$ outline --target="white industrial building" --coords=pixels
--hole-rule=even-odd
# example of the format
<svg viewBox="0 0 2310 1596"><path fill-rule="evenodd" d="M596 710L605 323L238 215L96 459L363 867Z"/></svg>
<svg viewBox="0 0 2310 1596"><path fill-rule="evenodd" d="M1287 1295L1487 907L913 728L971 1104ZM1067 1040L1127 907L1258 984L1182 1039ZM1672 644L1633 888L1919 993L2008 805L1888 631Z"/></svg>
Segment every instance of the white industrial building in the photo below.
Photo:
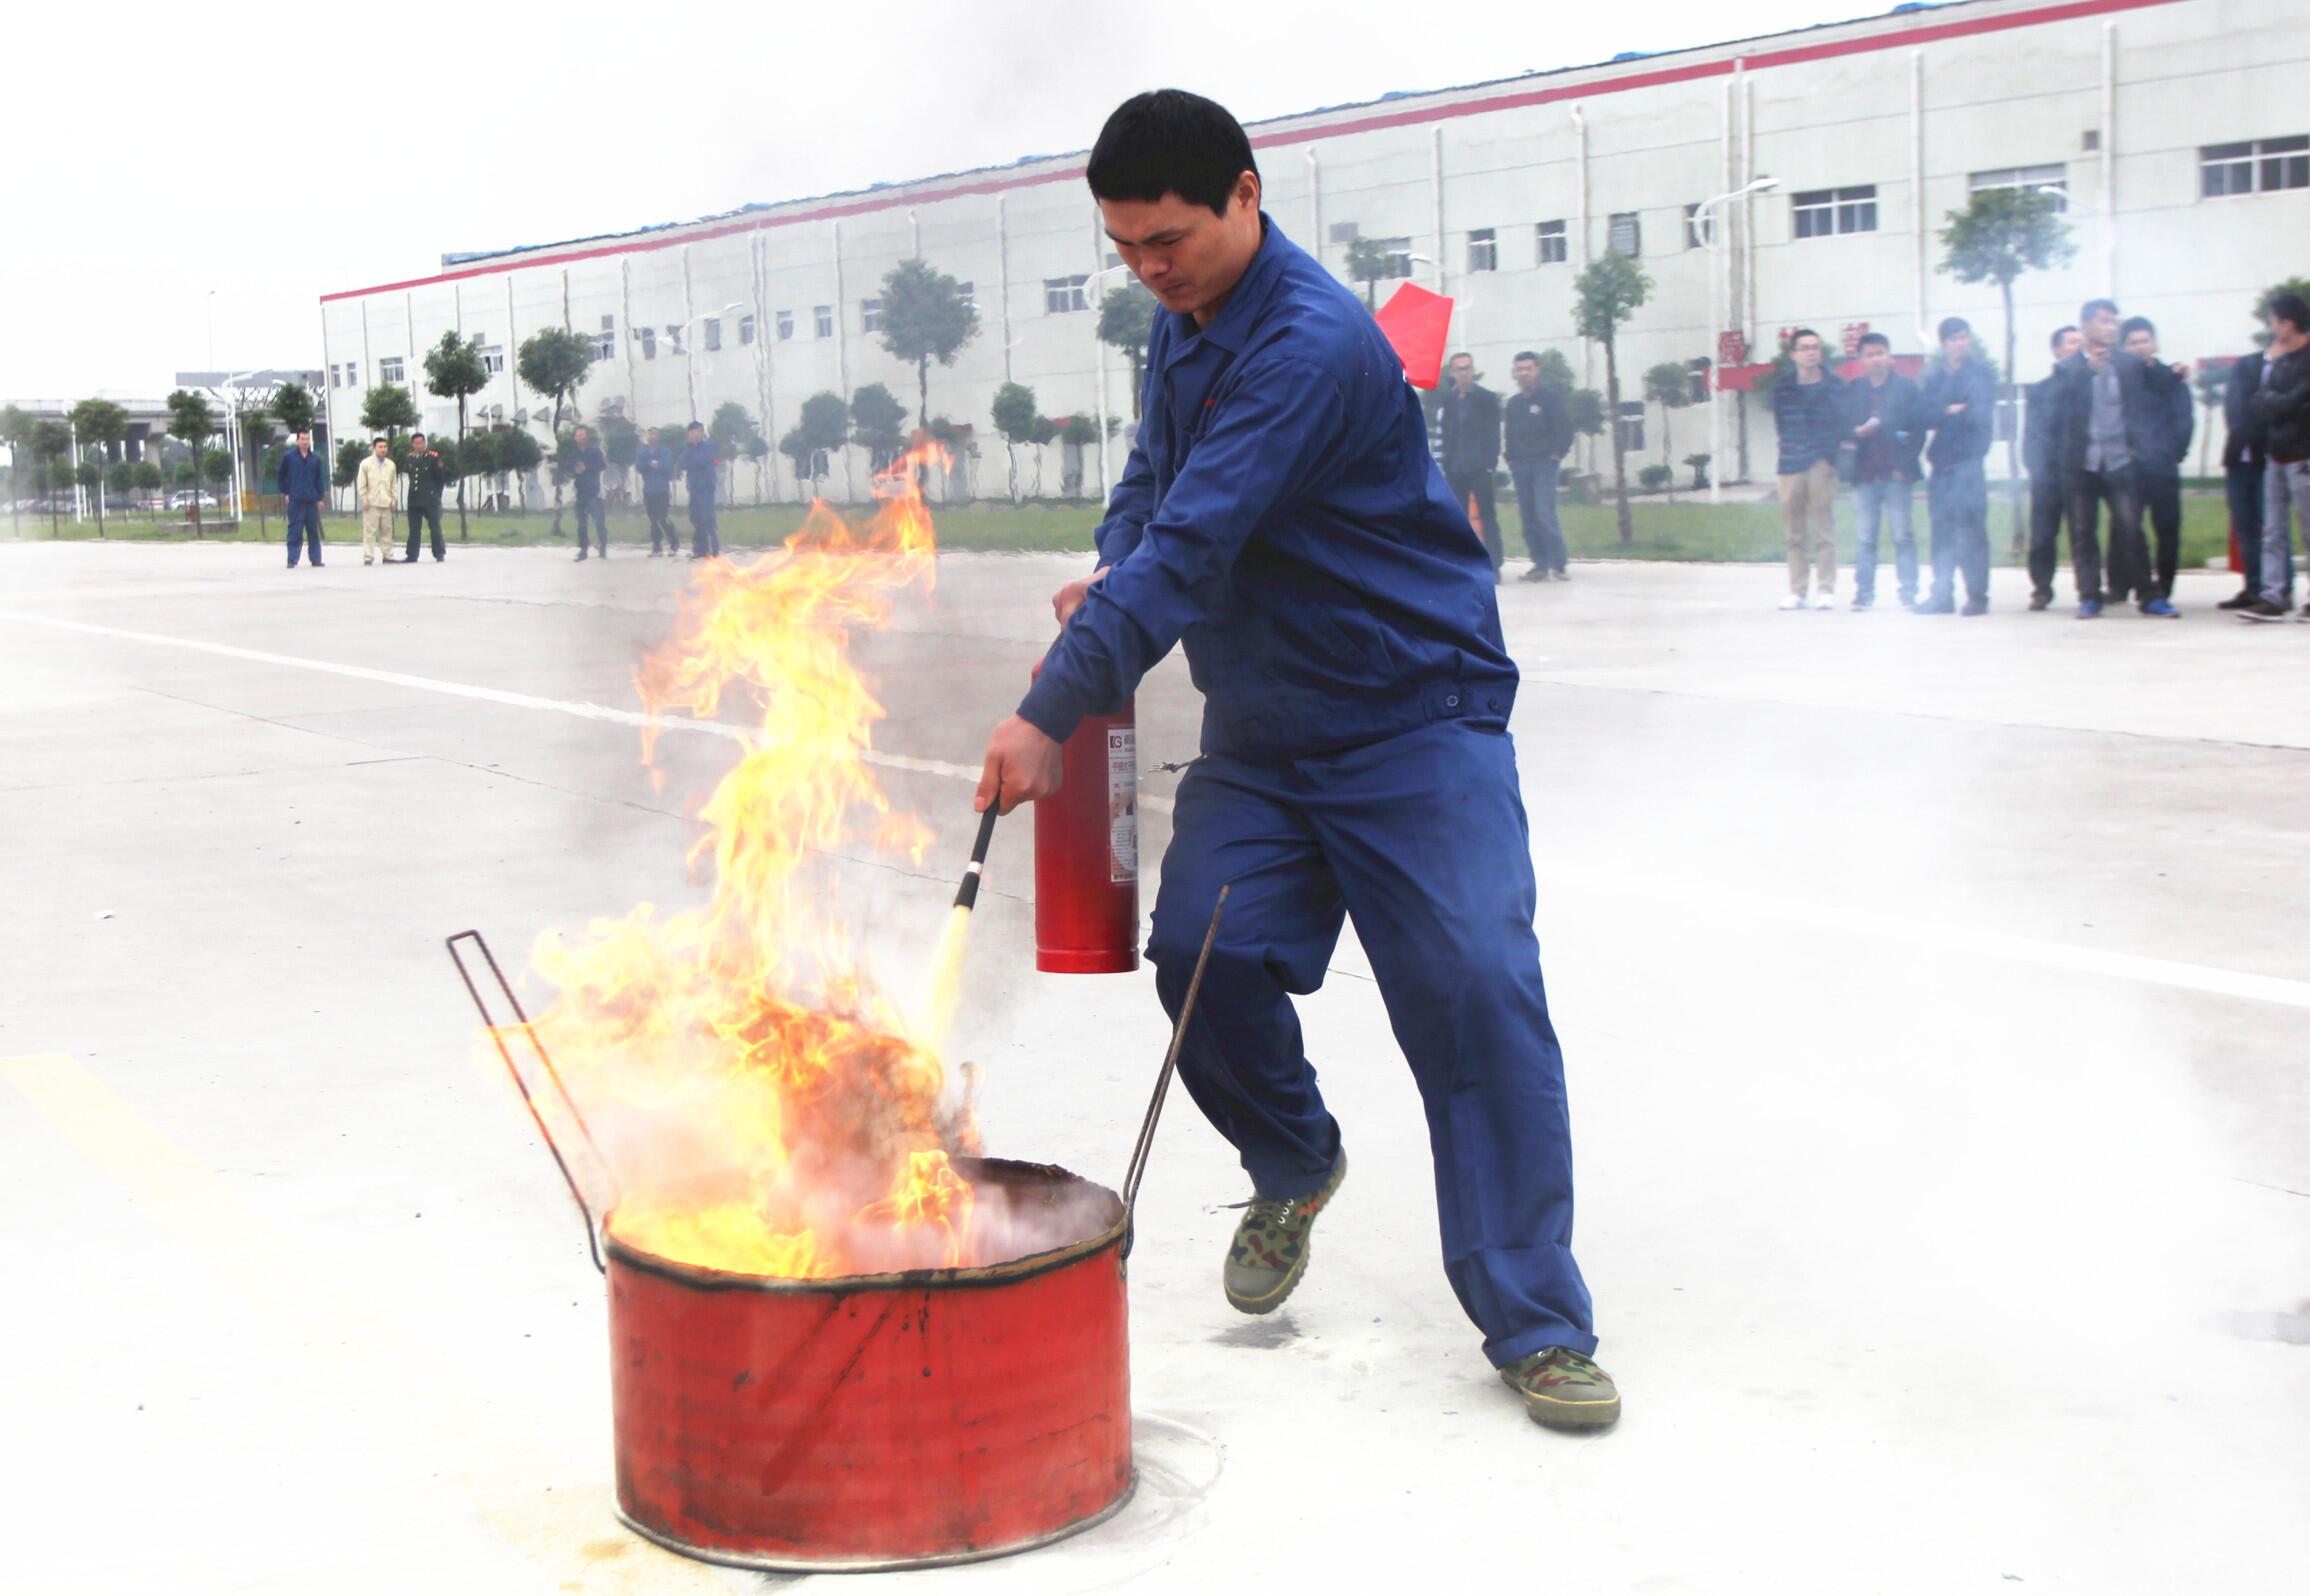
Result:
<svg viewBox="0 0 2310 1596"><path fill-rule="evenodd" d="M1657 286L1622 341L1624 401L1645 366L1714 354L1768 358L1782 329L1807 323L1836 341L1873 327L1914 355L1942 315L1970 317L1996 352L2002 324L1995 287L1962 285L1938 271L1938 228L1982 186L2023 185L2059 191L2079 249L2074 263L2017 285L2020 376L2041 374L2047 336L2089 295L2106 294L2158 321L2167 358L2197 361L2250 348L2252 301L2272 281L2310 269L2310 34L2299 0L1965 0L1789 33L1324 110L1252 126L1272 217L1344 275L1346 240L1389 239L1399 272L1457 299L1454 337L1500 387L1514 350L1556 347L1598 387L1603 363L1572 331L1572 277L1607 248L1639 254ZM497 420L543 422L513 371L519 341L548 323L599 336L602 359L579 397L584 414L674 424L736 400L776 439L811 393L881 382L911 408L915 373L883 351L874 330L883 275L914 254L971 285L982 329L951 368L932 368L930 411L976 427L979 492L1001 491L1005 477L988 404L1006 379L1033 386L1045 414L1129 417L1129 363L1094 337L1098 297L1121 280L1073 155L756 207L683 225L452 260L435 275L325 296L322 311L332 434L352 436L365 387L408 382L435 429L455 412L422 392L421 353L452 326L480 337L500 378L472 405ZM1747 395L1721 393L1722 461L1737 469ZM1750 475L1771 473L1769 418L1746 416ZM1706 447L1710 418L1697 407L1676 418L1680 450ZM863 486L866 461L856 454L833 470L832 491ZM1090 487L1121 467L1121 441L1085 468ZM778 497L797 491L787 464L774 454Z"/></svg>

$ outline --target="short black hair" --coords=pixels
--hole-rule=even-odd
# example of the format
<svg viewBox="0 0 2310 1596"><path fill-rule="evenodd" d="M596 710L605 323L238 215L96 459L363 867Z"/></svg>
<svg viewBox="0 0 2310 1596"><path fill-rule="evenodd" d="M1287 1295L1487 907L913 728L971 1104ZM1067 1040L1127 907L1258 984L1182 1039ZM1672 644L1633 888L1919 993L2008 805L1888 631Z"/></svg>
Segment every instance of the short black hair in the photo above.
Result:
<svg viewBox="0 0 2310 1596"><path fill-rule="evenodd" d="M1512 358L1512 363L1519 361L1530 361L1537 365L1540 358L1537 352L1528 349L1518 351Z"/></svg>
<svg viewBox="0 0 2310 1596"><path fill-rule="evenodd" d="M2120 332L2121 341L2128 339L2137 331L2148 332L2153 338L2157 335L2154 323L2147 316L2136 315L2126 319L2121 323Z"/></svg>
<svg viewBox="0 0 2310 1596"><path fill-rule="evenodd" d="M1224 217L1241 174L1258 170L1248 137L1233 115L1214 101L1184 90L1163 89L1132 96L1109 115L1092 150L1084 176L1096 199L1154 202L1171 193Z"/></svg>
<svg viewBox="0 0 2310 1596"><path fill-rule="evenodd" d="M687 423L686 430L704 430L704 422L694 419Z"/></svg>
<svg viewBox="0 0 2310 1596"><path fill-rule="evenodd" d="M2063 341L2067 336L2082 331L2074 324L2066 324L2053 332L2049 340L2049 348L2058 352Z"/></svg>
<svg viewBox="0 0 2310 1596"><path fill-rule="evenodd" d="M1973 331L1969 322L1960 317L1950 316L1941 321L1937 330L1939 340L1944 343L1961 334L1969 334Z"/></svg>
<svg viewBox="0 0 2310 1596"><path fill-rule="evenodd" d="M420 440L425 438L426 434L421 431L414 431L409 435L412 441Z"/></svg>
<svg viewBox="0 0 2310 1596"><path fill-rule="evenodd" d="M1823 342L1825 351L1825 344L1817 330L1807 327L1799 327L1790 334L1788 342L1789 349L1793 352L1795 345L1807 337L1813 338L1818 342Z"/></svg>
<svg viewBox="0 0 2310 1596"><path fill-rule="evenodd" d="M2096 318L2099 313L2105 310L2113 315L2118 314L2118 307L2114 301L2106 298L2096 298L2087 300L2081 307L2079 318L2081 323L2088 322Z"/></svg>
<svg viewBox="0 0 2310 1596"><path fill-rule="evenodd" d="M1448 367L1453 362L1467 358L1472 366L1474 363L1472 354L1466 350L1460 350L1452 353L1448 358L1446 363Z"/></svg>
<svg viewBox="0 0 2310 1596"><path fill-rule="evenodd" d="M655 425L651 425L645 428L645 436L656 434L660 429Z"/></svg>
<svg viewBox="0 0 2310 1596"><path fill-rule="evenodd" d="M1888 336L1879 332L1872 331L1863 334L1858 341L1859 348L1866 349L1872 346L1880 347L1890 351L1890 340Z"/></svg>
<svg viewBox="0 0 2310 1596"><path fill-rule="evenodd" d="M373 436L370 442L372 447L381 444L385 444L389 441L383 436Z"/></svg>
<svg viewBox="0 0 2310 1596"><path fill-rule="evenodd" d="M2271 295L2267 303L2267 315L2273 321L2280 319L2286 320L2298 330L2310 330L2310 303L2299 293L2290 290Z"/></svg>

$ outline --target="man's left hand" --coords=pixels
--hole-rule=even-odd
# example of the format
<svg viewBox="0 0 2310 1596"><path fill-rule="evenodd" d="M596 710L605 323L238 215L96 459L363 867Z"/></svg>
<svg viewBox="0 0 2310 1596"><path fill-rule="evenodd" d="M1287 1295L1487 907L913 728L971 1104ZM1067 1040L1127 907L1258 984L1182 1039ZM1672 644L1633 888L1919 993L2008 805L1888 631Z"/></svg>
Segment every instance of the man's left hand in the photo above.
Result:
<svg viewBox="0 0 2310 1596"><path fill-rule="evenodd" d="M1063 762L1061 745L1015 713L999 724L990 735L981 778L974 801L974 811L984 812L999 792L1002 812L1007 815L1021 805L1056 793L1061 785Z"/></svg>

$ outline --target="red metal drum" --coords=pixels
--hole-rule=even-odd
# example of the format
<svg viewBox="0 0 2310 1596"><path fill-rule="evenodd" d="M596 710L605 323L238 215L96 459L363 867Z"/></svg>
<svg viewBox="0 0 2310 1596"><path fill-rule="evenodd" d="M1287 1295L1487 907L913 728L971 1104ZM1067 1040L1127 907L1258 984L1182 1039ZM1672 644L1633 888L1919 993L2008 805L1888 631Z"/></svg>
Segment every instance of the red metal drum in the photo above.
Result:
<svg viewBox="0 0 2310 1596"><path fill-rule="evenodd" d="M764 1569L865 1570L972 1560L1030 1548L1096 1523L1121 1508L1133 1487L1122 1200L1059 1168L992 1159L956 1159L958 1170L982 1190L1001 1187L1015 1206L1084 1205L1083 1239L994 1266L807 1281L738 1275L671 1262L628 1246L607 1226L618 1514L631 1529L672 1550L710 1561Z"/></svg>
<svg viewBox="0 0 2310 1596"><path fill-rule="evenodd" d="M1058 793L1035 802L1035 843L1037 970L1088 975L1136 971L1139 961L1137 759L1134 705L1127 701L1114 717L1087 717L1063 746L1063 783Z"/></svg>

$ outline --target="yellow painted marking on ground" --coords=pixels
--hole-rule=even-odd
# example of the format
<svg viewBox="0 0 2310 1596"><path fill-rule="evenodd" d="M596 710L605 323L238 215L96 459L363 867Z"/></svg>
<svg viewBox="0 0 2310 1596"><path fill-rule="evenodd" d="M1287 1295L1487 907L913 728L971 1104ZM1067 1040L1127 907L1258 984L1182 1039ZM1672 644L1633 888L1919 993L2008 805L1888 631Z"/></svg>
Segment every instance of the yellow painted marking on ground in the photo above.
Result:
<svg viewBox="0 0 2310 1596"><path fill-rule="evenodd" d="M317 1361L326 1348L331 1379L352 1368L371 1384L381 1379L407 1392L438 1391L443 1401L457 1401L439 1361L374 1331L384 1317L344 1285L318 1275L306 1250L78 1060L65 1053L0 1057L0 1076L35 1112L232 1291L258 1320L292 1348ZM607 1483L560 1503L541 1502L536 1492L507 1493L502 1482L439 1475L466 1498L473 1511L558 1591L587 1596L621 1596L632 1591L726 1593L731 1587L724 1576L627 1533L612 1517Z"/></svg>

